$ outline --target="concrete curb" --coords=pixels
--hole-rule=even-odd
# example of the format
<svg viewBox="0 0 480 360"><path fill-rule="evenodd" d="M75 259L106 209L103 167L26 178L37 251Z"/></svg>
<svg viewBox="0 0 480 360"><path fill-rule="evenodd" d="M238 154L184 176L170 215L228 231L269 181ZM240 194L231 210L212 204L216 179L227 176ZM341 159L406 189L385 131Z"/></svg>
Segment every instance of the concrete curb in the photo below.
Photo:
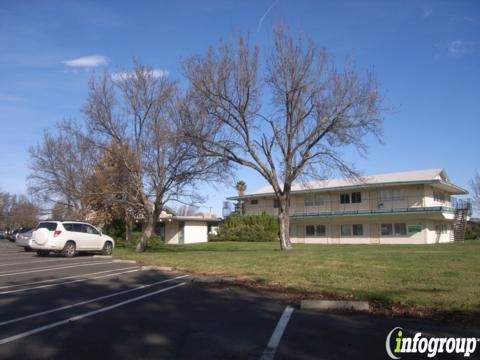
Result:
<svg viewBox="0 0 480 360"><path fill-rule="evenodd" d="M367 301L356 301L334 300L302 300L300 306L301 309L310 310L344 310L367 311L371 310Z"/></svg>
<svg viewBox="0 0 480 360"><path fill-rule="evenodd" d="M209 284L234 284L238 282L238 279L234 277L226 277L204 276L199 276L191 275L189 279L190 283Z"/></svg>
<svg viewBox="0 0 480 360"><path fill-rule="evenodd" d="M153 270L162 271L166 271L171 272L169 271L174 271L174 268L172 267L160 266L156 266L148 265L146 266L141 266L141 270Z"/></svg>
<svg viewBox="0 0 480 360"><path fill-rule="evenodd" d="M113 263L123 263L132 264L136 264L136 261L134 260L127 260L115 259L114 258Z"/></svg>
<svg viewBox="0 0 480 360"><path fill-rule="evenodd" d="M111 254L110 256L106 255L108 256L102 255L93 255L93 258L112 258Z"/></svg>

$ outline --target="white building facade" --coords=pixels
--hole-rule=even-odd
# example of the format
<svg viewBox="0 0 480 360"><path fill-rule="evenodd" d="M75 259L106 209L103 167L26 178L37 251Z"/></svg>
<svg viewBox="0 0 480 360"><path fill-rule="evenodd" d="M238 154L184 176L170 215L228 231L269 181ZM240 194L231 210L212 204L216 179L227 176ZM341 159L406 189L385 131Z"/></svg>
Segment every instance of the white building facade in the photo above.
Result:
<svg viewBox="0 0 480 360"><path fill-rule="evenodd" d="M453 195L465 195L467 191L450 182L445 171L441 169L425 170L385 174L368 176L355 181L341 179L310 182L293 186L290 207L290 235L293 243L341 244L430 244L451 242L463 239L464 226L470 211L470 203L454 198ZM230 198L242 202L243 214L260 214L264 212L274 215L278 214L278 205L269 186L251 194Z"/></svg>
<svg viewBox="0 0 480 360"><path fill-rule="evenodd" d="M184 244L203 243L208 241L208 235L216 233L216 229L218 228L218 217L214 214L206 214L187 216L181 216L165 212L162 212L159 218L156 229L156 233L163 238L166 244L175 244L179 245Z"/></svg>

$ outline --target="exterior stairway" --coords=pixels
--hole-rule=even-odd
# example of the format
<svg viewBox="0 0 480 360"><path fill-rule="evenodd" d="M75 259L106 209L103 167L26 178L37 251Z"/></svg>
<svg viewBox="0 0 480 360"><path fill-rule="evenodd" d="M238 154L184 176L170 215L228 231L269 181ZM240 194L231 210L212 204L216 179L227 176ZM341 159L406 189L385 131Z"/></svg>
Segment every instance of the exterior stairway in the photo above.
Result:
<svg viewBox="0 0 480 360"><path fill-rule="evenodd" d="M471 205L470 201L462 201L458 199L455 199L454 206L454 220L455 218L453 233L454 241L459 241L463 242L465 239L465 230L467 219L471 212Z"/></svg>

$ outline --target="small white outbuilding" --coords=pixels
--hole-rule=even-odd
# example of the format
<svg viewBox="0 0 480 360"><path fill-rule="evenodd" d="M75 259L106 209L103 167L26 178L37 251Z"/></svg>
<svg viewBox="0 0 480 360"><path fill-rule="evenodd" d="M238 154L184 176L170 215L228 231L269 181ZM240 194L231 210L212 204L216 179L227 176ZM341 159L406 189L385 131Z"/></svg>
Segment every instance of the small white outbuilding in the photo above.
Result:
<svg viewBox="0 0 480 360"><path fill-rule="evenodd" d="M182 244L201 243L208 242L208 235L216 233L216 229L218 228L218 219L215 214L208 213L199 215L185 216L174 215L166 212L162 212L159 218L156 231L164 240L166 244Z"/></svg>

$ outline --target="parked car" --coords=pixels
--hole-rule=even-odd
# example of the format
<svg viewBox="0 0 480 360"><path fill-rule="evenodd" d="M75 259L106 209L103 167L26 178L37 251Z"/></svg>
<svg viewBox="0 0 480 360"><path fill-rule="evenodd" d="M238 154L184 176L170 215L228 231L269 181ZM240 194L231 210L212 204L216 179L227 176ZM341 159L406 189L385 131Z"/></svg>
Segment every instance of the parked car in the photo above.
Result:
<svg viewBox="0 0 480 360"><path fill-rule="evenodd" d="M104 234L92 225L87 223L70 221L44 221L39 223L33 232L30 247L37 252L38 256L46 256L51 252L60 253L67 257L73 257L76 253L83 252L100 252L104 255L111 255L115 244L114 240L109 236Z"/></svg>
<svg viewBox="0 0 480 360"><path fill-rule="evenodd" d="M33 228L24 228L21 230L16 234L15 243L18 246L23 247L25 251L31 251L30 243L32 238Z"/></svg>
<svg viewBox="0 0 480 360"><path fill-rule="evenodd" d="M12 231L8 234L8 240L11 242L15 242L17 233L21 230L21 228L17 228L19 229L16 229Z"/></svg>

